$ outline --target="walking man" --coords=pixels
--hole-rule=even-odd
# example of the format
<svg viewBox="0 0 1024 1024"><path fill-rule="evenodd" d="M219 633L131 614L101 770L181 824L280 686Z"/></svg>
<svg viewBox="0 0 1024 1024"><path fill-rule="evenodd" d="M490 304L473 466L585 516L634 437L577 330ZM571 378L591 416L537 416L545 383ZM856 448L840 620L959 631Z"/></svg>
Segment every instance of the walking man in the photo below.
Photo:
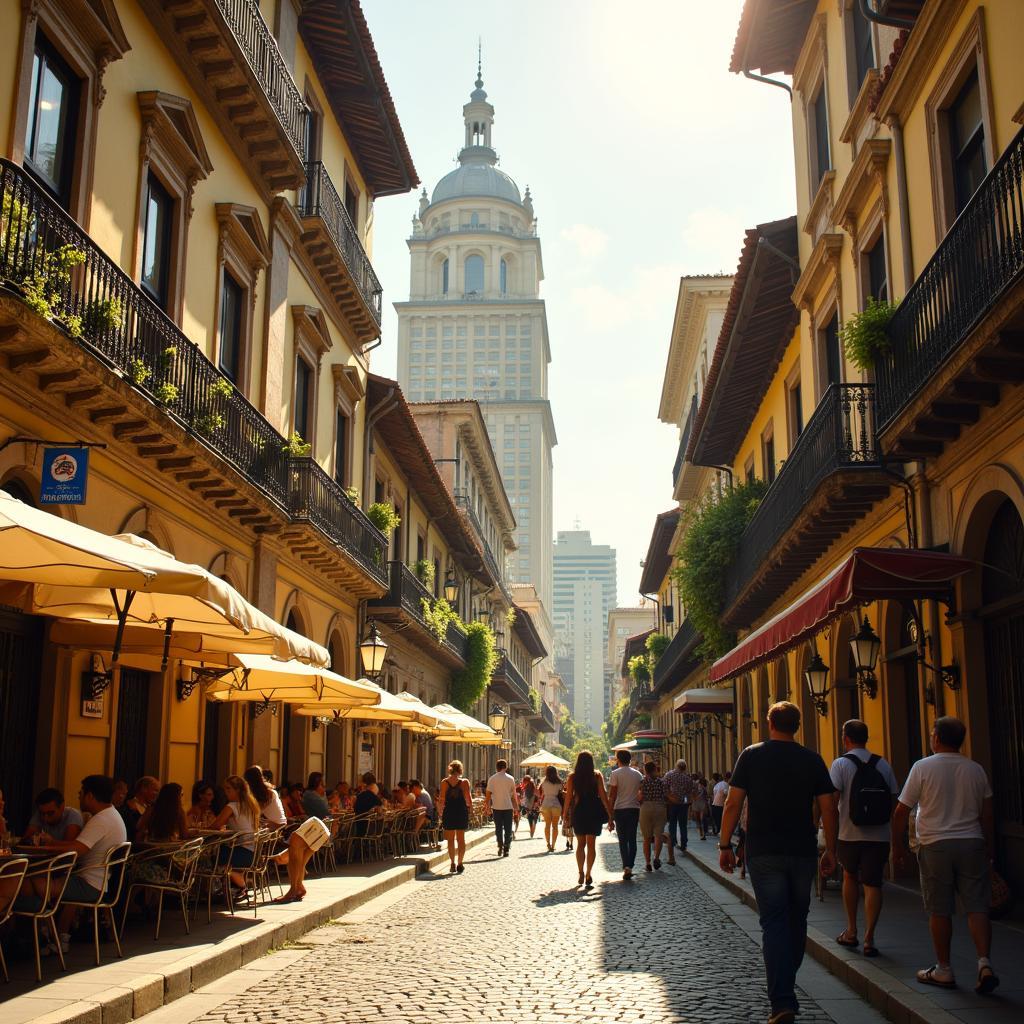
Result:
<svg viewBox="0 0 1024 1024"><path fill-rule="evenodd" d="M893 771L885 760L867 750L868 728L863 721L852 719L844 723L842 734L845 754L834 761L830 769L830 777L835 788L839 822L838 859L843 868L843 900L848 926L836 939L838 944L852 948L857 946L857 914L860 885L864 886L865 926L863 953L865 957L876 957L879 953L874 941L876 927L882 905L883 872L889 858L892 811L899 788Z"/></svg>
<svg viewBox="0 0 1024 1024"><path fill-rule="evenodd" d="M731 778L731 772L726 772L724 776L716 772L713 776L714 785L712 791L712 802L711 807L713 827L715 836L720 834L725 804L729 789L729 782Z"/></svg>
<svg viewBox="0 0 1024 1024"><path fill-rule="evenodd" d="M792 1024L800 1010L795 992L796 975L804 956L811 888L815 875L817 850L815 808L824 828L825 842L820 868L826 875L834 871L837 834L837 814L829 772L820 756L795 742L801 714L797 706L785 700L771 705L767 714L768 740L744 749L734 765L720 836L720 868L727 873L733 873L737 861L730 842L746 800L748 814L745 858L758 906L767 989L771 1007L769 1024Z"/></svg>
<svg viewBox="0 0 1024 1024"><path fill-rule="evenodd" d="M519 809L515 779L507 771L507 761L500 758L496 763L496 772L487 780L484 812L493 814L499 857L509 855L513 834L513 825L518 823Z"/></svg>
<svg viewBox="0 0 1024 1024"><path fill-rule="evenodd" d="M684 853L688 844L688 825L689 803L697 787L692 776L686 772L686 760L678 759L674 768L664 774L663 780L668 792L668 816L669 854L674 858L674 849L677 844Z"/></svg>
<svg viewBox="0 0 1024 1024"><path fill-rule="evenodd" d="M644 777L640 772L631 766L631 751L620 750L615 753L618 765L610 774L609 802L613 810L613 815L608 827L609 831L617 831L620 852L623 868L623 880L631 879L637 851L637 832L640 815L639 791Z"/></svg>
<svg viewBox="0 0 1024 1024"><path fill-rule="evenodd" d="M954 899L958 895L967 914L969 930L978 956L975 993L990 994L1000 983L990 963L991 929L989 914L994 831L991 788L983 768L960 752L967 733L963 722L951 716L936 719L930 739L933 754L912 765L892 818L892 836L896 865L903 866L907 860L906 832L911 809L917 805L916 833L921 845L918 854L921 889L937 960L933 966L917 971L917 981L949 990L956 987L950 960Z"/></svg>

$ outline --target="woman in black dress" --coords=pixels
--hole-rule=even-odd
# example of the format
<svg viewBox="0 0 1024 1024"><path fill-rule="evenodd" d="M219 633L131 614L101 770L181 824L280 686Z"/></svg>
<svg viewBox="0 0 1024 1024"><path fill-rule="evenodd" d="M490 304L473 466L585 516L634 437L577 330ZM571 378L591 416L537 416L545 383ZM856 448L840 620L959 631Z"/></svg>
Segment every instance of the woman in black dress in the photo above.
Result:
<svg viewBox="0 0 1024 1024"><path fill-rule="evenodd" d="M448 776L441 782L438 805L451 863L450 873L462 873L464 869L463 862L466 848L465 833L469 823L469 811L472 799L469 784L462 776L463 766L459 760L453 760L448 767Z"/></svg>
<svg viewBox="0 0 1024 1024"><path fill-rule="evenodd" d="M574 770L568 777L565 792L565 813L571 824L575 836L579 841L576 848L576 858L579 874L578 885L592 886L592 870L596 857L596 838L610 818L611 814L603 777L595 768L592 752L580 751ZM584 872L584 858L587 863Z"/></svg>

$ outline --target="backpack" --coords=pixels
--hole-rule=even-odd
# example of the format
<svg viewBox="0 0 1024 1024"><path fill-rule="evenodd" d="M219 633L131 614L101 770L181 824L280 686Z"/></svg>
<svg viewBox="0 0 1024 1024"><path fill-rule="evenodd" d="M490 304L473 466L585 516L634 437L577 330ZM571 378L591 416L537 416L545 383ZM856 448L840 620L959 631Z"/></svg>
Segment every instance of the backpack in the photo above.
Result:
<svg viewBox="0 0 1024 1024"><path fill-rule="evenodd" d="M866 762L851 753L843 755L856 765L856 772L851 784L848 805L850 821L856 826L879 826L887 824L891 818L892 806L891 791L885 779L877 767L881 757L877 754L872 754Z"/></svg>

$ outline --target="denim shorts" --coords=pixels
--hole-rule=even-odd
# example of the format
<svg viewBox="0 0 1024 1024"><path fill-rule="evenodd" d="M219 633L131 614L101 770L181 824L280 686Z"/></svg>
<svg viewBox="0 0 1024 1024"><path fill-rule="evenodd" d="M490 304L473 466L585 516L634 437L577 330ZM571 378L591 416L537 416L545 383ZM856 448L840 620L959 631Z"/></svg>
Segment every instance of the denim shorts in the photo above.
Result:
<svg viewBox="0 0 1024 1024"><path fill-rule="evenodd" d="M941 916L952 916L955 908L955 896L959 896L965 913L988 913L991 901L990 862L984 839L946 839L922 845L917 853L924 906L929 913Z"/></svg>

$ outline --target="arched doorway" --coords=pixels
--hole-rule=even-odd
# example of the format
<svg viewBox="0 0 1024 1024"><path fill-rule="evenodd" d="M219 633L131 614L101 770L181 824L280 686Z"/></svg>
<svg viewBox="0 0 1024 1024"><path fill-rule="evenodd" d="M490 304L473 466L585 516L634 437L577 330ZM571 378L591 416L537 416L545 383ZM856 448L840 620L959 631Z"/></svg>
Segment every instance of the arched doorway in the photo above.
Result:
<svg viewBox="0 0 1024 1024"><path fill-rule="evenodd" d="M790 687L787 656L784 656L775 663L775 681L774 700L777 702L790 699Z"/></svg>
<svg viewBox="0 0 1024 1024"><path fill-rule="evenodd" d="M905 779L912 765L925 755L924 734L925 729L916 638L916 620L913 607L893 600L887 606L885 632L886 650L884 666L890 733L889 760L898 779Z"/></svg>
<svg viewBox="0 0 1024 1024"><path fill-rule="evenodd" d="M1012 886L1019 891L1024 884L1024 753L1020 742L1024 731L1024 524L1013 502L1007 498L995 510L985 543L982 574L982 610L988 696L991 768L997 838L996 862Z"/></svg>
<svg viewBox="0 0 1024 1024"><path fill-rule="evenodd" d="M843 725L848 719L861 719L860 694L856 680L856 666L850 643L856 628L856 621L854 617L846 616L838 627L833 670L834 748L837 755L843 751L842 734Z"/></svg>

